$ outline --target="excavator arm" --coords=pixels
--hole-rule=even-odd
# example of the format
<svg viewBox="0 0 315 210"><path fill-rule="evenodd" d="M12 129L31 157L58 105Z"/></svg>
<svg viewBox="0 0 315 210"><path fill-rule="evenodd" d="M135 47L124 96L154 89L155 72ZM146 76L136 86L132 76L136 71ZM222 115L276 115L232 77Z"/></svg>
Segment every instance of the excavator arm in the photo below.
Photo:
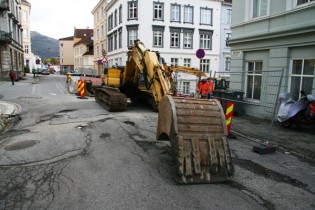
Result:
<svg viewBox="0 0 315 210"><path fill-rule="evenodd" d="M131 83L135 84L135 79L134 81L130 80L130 72L135 78L139 79L139 75L143 75L145 80L144 82L147 91L150 92L153 98L154 102L153 106L158 106L159 102L163 96L172 94L169 83L162 65L160 64L157 52L153 52L146 49L143 43L137 40L134 45L134 46L129 49L128 54L128 59L125 71L124 72L124 76L123 83Z"/></svg>

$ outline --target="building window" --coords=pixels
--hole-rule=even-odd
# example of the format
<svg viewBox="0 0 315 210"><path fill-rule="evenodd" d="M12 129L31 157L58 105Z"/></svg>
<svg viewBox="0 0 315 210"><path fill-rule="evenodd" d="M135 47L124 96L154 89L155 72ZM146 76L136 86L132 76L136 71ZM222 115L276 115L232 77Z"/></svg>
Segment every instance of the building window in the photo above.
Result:
<svg viewBox="0 0 315 210"><path fill-rule="evenodd" d="M246 93L246 97L247 99L260 100L261 94L262 74L263 62L261 61L249 61L251 62L247 62L247 81L246 86L247 84Z"/></svg>
<svg viewBox="0 0 315 210"><path fill-rule="evenodd" d="M122 48L122 28L118 29L118 47L119 49Z"/></svg>
<svg viewBox="0 0 315 210"><path fill-rule="evenodd" d="M266 16L267 15L268 1L269 0L253 0L253 18L264 16Z"/></svg>
<svg viewBox="0 0 315 210"><path fill-rule="evenodd" d="M212 9L206 8L201 8L200 13L200 24L205 25L212 25Z"/></svg>
<svg viewBox="0 0 315 210"><path fill-rule="evenodd" d="M184 23L193 23L193 7L191 6L185 6L184 9Z"/></svg>
<svg viewBox="0 0 315 210"><path fill-rule="evenodd" d="M108 35L108 39L107 37L108 41L107 43L108 45L108 52L114 51L113 50L113 34Z"/></svg>
<svg viewBox="0 0 315 210"><path fill-rule="evenodd" d="M136 1L130 1L132 2L128 2L128 20L130 20L137 19L138 17L138 2Z"/></svg>
<svg viewBox="0 0 315 210"><path fill-rule="evenodd" d="M134 45L136 39L137 41L138 37L138 25L129 25L131 26L127 26L128 36L128 41L127 39L128 46L130 46Z"/></svg>
<svg viewBox="0 0 315 210"><path fill-rule="evenodd" d="M189 58L184 58L184 62L183 65L187 67L191 67L191 59Z"/></svg>
<svg viewBox="0 0 315 210"><path fill-rule="evenodd" d="M27 11L23 11L22 14L22 20L27 22L28 20L28 15Z"/></svg>
<svg viewBox="0 0 315 210"><path fill-rule="evenodd" d="M178 64L178 58L171 58L171 66L177 66Z"/></svg>
<svg viewBox="0 0 315 210"><path fill-rule="evenodd" d="M117 31L115 31L114 34L114 50L117 50Z"/></svg>
<svg viewBox="0 0 315 210"><path fill-rule="evenodd" d="M306 94L312 94L313 84L315 76L315 59L300 59L298 60L293 60L291 63L291 73L290 92L293 97L295 100L299 99L301 90L305 91Z"/></svg>
<svg viewBox="0 0 315 210"><path fill-rule="evenodd" d="M226 57L225 62L225 71L230 71L231 59L230 57Z"/></svg>
<svg viewBox="0 0 315 210"><path fill-rule="evenodd" d="M164 12L164 3L156 2L154 2L153 5L153 20L163 20Z"/></svg>
<svg viewBox="0 0 315 210"><path fill-rule="evenodd" d="M230 44L229 46L228 41L231 37L231 33L226 33L226 47L230 47Z"/></svg>
<svg viewBox="0 0 315 210"><path fill-rule="evenodd" d="M171 22L180 22L180 5L176 4L172 4L171 7Z"/></svg>
<svg viewBox="0 0 315 210"><path fill-rule="evenodd" d="M29 31L26 27L23 31L23 36L24 38L28 38L29 36Z"/></svg>
<svg viewBox="0 0 315 210"><path fill-rule="evenodd" d="M183 94L189 94L190 92L190 82L183 82Z"/></svg>
<svg viewBox="0 0 315 210"><path fill-rule="evenodd" d="M303 4L308 3L314 1L315 1L315 0L297 0L297 6Z"/></svg>
<svg viewBox="0 0 315 210"><path fill-rule="evenodd" d="M153 47L163 47L163 43L164 26L163 27L159 26L153 26Z"/></svg>
<svg viewBox="0 0 315 210"><path fill-rule="evenodd" d="M107 22L108 27L108 31L112 30L111 29L111 16L109 14L108 19L108 24Z"/></svg>
<svg viewBox="0 0 315 210"><path fill-rule="evenodd" d="M178 28L170 28L170 47L173 48L179 48L180 46L180 29Z"/></svg>
<svg viewBox="0 0 315 210"><path fill-rule="evenodd" d="M206 73L209 73L210 71L210 59L201 59L200 62L200 70L201 70Z"/></svg>
<svg viewBox="0 0 315 210"><path fill-rule="evenodd" d="M118 23L117 22L117 10L115 10L114 15L114 24L116 27Z"/></svg>
<svg viewBox="0 0 315 210"><path fill-rule="evenodd" d="M29 46L28 45L24 45L24 48L25 54L29 54Z"/></svg>
<svg viewBox="0 0 315 210"><path fill-rule="evenodd" d="M226 23L229 23L229 25L232 21L232 9L227 9Z"/></svg>
<svg viewBox="0 0 315 210"><path fill-rule="evenodd" d="M193 48L193 30L184 30L183 35L183 48L189 49Z"/></svg>
<svg viewBox="0 0 315 210"><path fill-rule="evenodd" d="M122 5L120 5L119 8L119 24L122 23Z"/></svg>
<svg viewBox="0 0 315 210"><path fill-rule="evenodd" d="M213 33L212 31L204 30L200 30L200 47L201 49L210 50L212 49L212 33Z"/></svg>
<svg viewBox="0 0 315 210"><path fill-rule="evenodd" d="M111 24L110 22L111 26L111 30L112 29L114 28L114 16L112 12L111 15L111 20L110 18Z"/></svg>

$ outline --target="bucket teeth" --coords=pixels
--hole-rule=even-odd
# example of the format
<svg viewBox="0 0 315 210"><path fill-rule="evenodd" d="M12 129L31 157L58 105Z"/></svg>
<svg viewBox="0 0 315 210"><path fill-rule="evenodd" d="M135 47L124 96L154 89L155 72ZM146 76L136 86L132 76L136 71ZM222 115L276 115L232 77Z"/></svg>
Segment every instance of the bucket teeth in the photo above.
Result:
<svg viewBox="0 0 315 210"><path fill-rule="evenodd" d="M194 138L188 140L184 140L182 136L178 136L176 142L177 140L176 146L177 151L175 154L175 158L177 162L177 171L175 179L178 183L184 184L201 183L205 183L220 182L230 179L234 172L234 169L231 161L230 154L226 154L225 147L217 146L218 144L225 145L224 139L215 139L209 138L205 140Z"/></svg>

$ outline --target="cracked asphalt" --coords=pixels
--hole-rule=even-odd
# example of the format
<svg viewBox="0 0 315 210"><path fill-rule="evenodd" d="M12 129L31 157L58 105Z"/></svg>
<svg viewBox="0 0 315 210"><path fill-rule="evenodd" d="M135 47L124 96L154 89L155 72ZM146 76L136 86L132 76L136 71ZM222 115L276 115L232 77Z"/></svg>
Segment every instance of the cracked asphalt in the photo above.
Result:
<svg viewBox="0 0 315 210"><path fill-rule="evenodd" d="M11 100L21 105L23 109L19 115L21 120L7 132L1 135L0 148L0 209L153 209L315 209L315 164L311 161L305 161L298 157L278 151L269 155L262 155L252 152L252 147L255 143L244 138L230 139L229 142L235 167L235 175L231 181L217 184L185 185L177 185L172 178L174 163L170 155L170 142L155 141L157 114L145 107L128 106L128 112L111 113L106 111L91 98L83 101L78 99L61 88L64 83L63 77L43 77L31 92L21 93L28 84L20 85L22 89L18 89L6 100ZM52 94L46 91L55 86L59 92Z"/></svg>

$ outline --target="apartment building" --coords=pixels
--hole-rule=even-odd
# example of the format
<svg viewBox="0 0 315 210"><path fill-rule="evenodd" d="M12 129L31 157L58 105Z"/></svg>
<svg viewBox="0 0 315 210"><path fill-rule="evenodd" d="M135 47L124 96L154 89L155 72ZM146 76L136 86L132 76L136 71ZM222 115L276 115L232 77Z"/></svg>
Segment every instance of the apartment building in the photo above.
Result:
<svg viewBox="0 0 315 210"><path fill-rule="evenodd" d="M31 46L30 27L30 21L29 16L30 18L31 5L28 1L24 0L22 0L21 3L21 8L22 22L22 26L23 30L22 39L24 54L24 66L28 66L30 70L33 69L34 65L35 64L31 62L32 60Z"/></svg>
<svg viewBox="0 0 315 210"><path fill-rule="evenodd" d="M0 0L0 78L8 78L9 70L14 70L17 74L17 76L23 76L24 72L23 57L22 34L23 29L21 22L21 0Z"/></svg>
<svg viewBox="0 0 315 210"><path fill-rule="evenodd" d="M231 56L231 52L230 47L227 41L231 38L231 33L232 13L232 0L226 0L222 2L221 15L221 32L220 49L221 47L220 54L220 68L217 70L220 72L229 72L230 70ZM221 76L219 77L224 78L228 75L224 73L217 73L219 74L215 77Z"/></svg>
<svg viewBox="0 0 315 210"><path fill-rule="evenodd" d="M125 65L128 47L132 45L136 39L140 39L148 49L155 51L159 51L161 55L169 65L181 65L199 68L209 76L220 69L220 60L221 26L220 22L222 1L206 0L194 0L196 1L184 0L179 1L169 0L152 1L142 0L111 0L106 7L105 10L107 17L107 53L109 60L109 66L116 65ZM177 88L180 93L188 94L195 93L197 77L185 74L179 74L176 76L177 82ZM201 59L196 58L196 51L202 48L205 52L205 56Z"/></svg>
<svg viewBox="0 0 315 210"><path fill-rule="evenodd" d="M271 71L284 69L284 74L280 92L289 92L293 95L294 99L298 99L300 95L299 91L303 90L307 93L315 94L315 0L279 0L275 1L267 0L240 0L232 6L233 10L232 21L232 36L228 43L231 48L231 71L248 72L239 81L231 85L244 92L245 100L254 104L246 106L246 114L253 115L257 115L251 107L258 106L268 106L269 101L275 101L277 96L274 90L278 86L266 86L266 82L270 80L267 75L261 71ZM236 84L244 84L242 87Z"/></svg>
<svg viewBox="0 0 315 210"><path fill-rule="evenodd" d="M73 50L74 42L74 36L69 36L71 37L60 38L59 41L59 46L60 64L60 74L67 74L70 70L74 70L74 48Z"/></svg>
<svg viewBox="0 0 315 210"><path fill-rule="evenodd" d="M93 29L75 29L74 32L74 37L73 41L74 41L73 45L74 59L74 70L89 69L94 69L94 65L93 60L94 60L93 49Z"/></svg>
<svg viewBox="0 0 315 210"><path fill-rule="evenodd" d="M97 69L97 74L100 75L102 74L104 68L106 63L105 63L106 43L106 27L107 23L106 21L107 19L105 9L107 4L107 0L100 0L97 5L96 5L92 11L92 15L94 16L94 63L94 69Z"/></svg>

